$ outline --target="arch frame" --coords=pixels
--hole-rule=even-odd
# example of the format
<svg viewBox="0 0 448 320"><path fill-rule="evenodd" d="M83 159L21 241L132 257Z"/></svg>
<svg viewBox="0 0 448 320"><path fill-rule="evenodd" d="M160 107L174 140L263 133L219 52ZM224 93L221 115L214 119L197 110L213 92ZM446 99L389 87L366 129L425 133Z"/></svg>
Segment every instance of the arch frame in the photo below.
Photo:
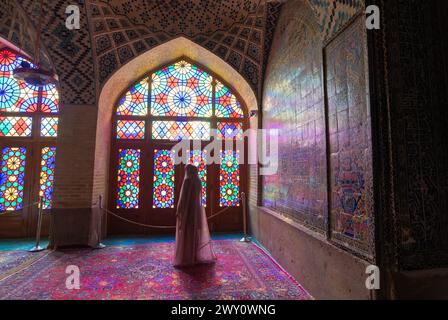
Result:
<svg viewBox="0 0 448 320"><path fill-rule="evenodd" d="M249 117L250 111L258 111L259 104L255 93L249 84L233 67L213 53L182 36L155 47L130 61L110 76L103 87L98 97L98 111L94 171L94 185L91 204L95 204L101 195L105 203L110 203L109 194L110 182L114 174L110 171L111 165L110 161L114 143L112 133L113 122L118 101L122 98L131 87L143 79L149 77L153 73L182 59L205 71L228 87L240 102L245 117L240 119L245 128L258 128L258 119Z"/></svg>

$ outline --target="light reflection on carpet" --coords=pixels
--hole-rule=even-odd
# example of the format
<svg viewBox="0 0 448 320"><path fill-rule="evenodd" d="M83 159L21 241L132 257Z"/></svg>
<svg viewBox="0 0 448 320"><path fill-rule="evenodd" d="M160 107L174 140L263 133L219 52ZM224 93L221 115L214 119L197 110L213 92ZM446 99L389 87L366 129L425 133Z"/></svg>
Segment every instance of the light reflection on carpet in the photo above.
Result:
<svg viewBox="0 0 448 320"><path fill-rule="evenodd" d="M311 299L310 295L289 275L284 271L265 253L256 245L243 243L233 240L220 240L212 242L219 261L214 265L196 267L184 270L175 269L172 265L174 242L107 247L103 250L75 249L53 252L25 270L0 282L0 299L84 299L88 300L109 299L181 300L186 299L209 300L227 299L250 300L278 299L301 300ZM81 290L68 290L65 284L67 276L65 270L68 265L77 265L81 273Z"/></svg>

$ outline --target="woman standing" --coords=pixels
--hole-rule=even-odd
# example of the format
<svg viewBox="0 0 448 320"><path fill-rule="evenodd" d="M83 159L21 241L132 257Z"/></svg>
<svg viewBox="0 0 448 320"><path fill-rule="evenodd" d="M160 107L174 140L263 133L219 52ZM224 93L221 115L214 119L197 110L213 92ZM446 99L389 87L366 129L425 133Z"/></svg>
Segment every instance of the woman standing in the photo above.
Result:
<svg viewBox="0 0 448 320"><path fill-rule="evenodd" d="M200 179L198 174L198 170L194 165L188 164L185 169L186 173L181 190L180 199L177 208L176 243L176 247L174 263L174 267L186 267L206 263L213 263L217 260L212 250L211 241L205 211L201 204L201 192L202 188Z"/></svg>

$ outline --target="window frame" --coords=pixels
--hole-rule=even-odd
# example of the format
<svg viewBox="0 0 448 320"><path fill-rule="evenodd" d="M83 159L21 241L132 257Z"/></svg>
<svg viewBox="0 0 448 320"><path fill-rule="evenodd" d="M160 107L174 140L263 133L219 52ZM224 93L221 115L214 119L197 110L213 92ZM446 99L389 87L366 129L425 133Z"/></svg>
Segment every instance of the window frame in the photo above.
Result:
<svg viewBox="0 0 448 320"><path fill-rule="evenodd" d="M169 217L160 217L161 211L170 209L163 209L153 208L152 182L150 178L153 178L153 161L152 157L154 149L171 149L178 141L152 139L152 127L153 121L204 121L209 122L211 132L217 132L217 122L240 123L244 134L249 127L249 121L248 110L244 101L235 88L212 71L199 63L183 56L152 69L151 69L121 92L113 107L111 137L110 170L108 206L118 213L136 221L151 223L172 223L172 214L165 214ZM207 117L152 116L151 111L151 95L152 91L151 80L153 74L180 61L185 61L189 63L210 75L213 79L212 106L212 116ZM118 149L141 149L139 209L116 209L116 199L118 164ZM131 88L146 79L148 79L147 112L146 116L136 115L118 115L117 111L121 99L128 93ZM228 118L215 116L216 104L216 84L217 80L230 90L239 102L243 114L242 118ZM220 190L219 185L220 163L206 165L207 175L207 203L206 210L208 214L223 209L219 204ZM120 120L145 121L145 138L140 140L132 139L117 139L117 123ZM240 159L239 171L240 177L240 194L247 191L247 168L247 143L244 143L244 159ZM175 166L175 208L177 204L180 191L179 182L183 177L183 171ZM212 141L210 140L200 140L202 149ZM230 207L230 211L241 210L242 206L237 207ZM226 140L221 140L221 148L224 149ZM194 140L190 140L190 149L192 149ZM235 141L233 142L234 150L236 147ZM155 214L146 214L152 211Z"/></svg>
<svg viewBox="0 0 448 320"><path fill-rule="evenodd" d="M31 135L27 137L0 136L0 151L7 147L17 147L21 146L26 147L26 158L25 175L23 204L26 206L39 199L41 170L41 153L43 148L48 147L56 147L57 137L41 136L41 126L43 118L58 118L58 128L59 130L60 108L60 88L55 84L55 88L58 93L58 113L43 112L42 107L44 87L39 87L37 101L38 109L33 112L18 112L4 111L0 110L0 117L28 117L32 119L32 126ZM0 214L0 217L13 216L19 216L28 221L28 217L35 208L23 208L15 212L13 211ZM25 54L5 45L0 45L0 51L7 50L19 56L28 61L32 62L32 58ZM44 213L49 213L52 208L44 209ZM54 201L54 197L51 199Z"/></svg>

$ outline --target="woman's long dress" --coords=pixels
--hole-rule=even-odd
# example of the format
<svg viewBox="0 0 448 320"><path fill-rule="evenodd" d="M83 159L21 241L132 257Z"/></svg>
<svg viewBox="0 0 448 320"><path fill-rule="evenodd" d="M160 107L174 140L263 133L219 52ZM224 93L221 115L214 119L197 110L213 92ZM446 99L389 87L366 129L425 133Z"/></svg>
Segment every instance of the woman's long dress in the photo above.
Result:
<svg viewBox="0 0 448 320"><path fill-rule="evenodd" d="M187 176L184 180L181 191L181 195L177 209L176 245L174 264L177 267L191 266L204 263L213 263L216 259L212 249L210 236L205 211L201 203L201 182L198 176Z"/></svg>

